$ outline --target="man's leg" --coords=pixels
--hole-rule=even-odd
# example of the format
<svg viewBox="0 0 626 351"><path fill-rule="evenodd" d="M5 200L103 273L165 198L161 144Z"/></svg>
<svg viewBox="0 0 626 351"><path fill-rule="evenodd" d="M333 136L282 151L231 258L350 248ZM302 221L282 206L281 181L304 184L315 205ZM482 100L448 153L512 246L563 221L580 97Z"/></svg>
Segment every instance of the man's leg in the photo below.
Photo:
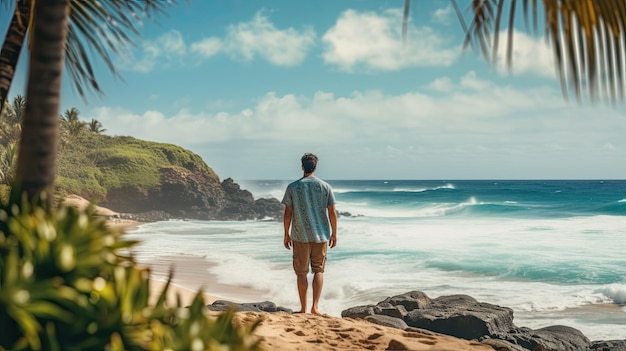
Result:
<svg viewBox="0 0 626 351"><path fill-rule="evenodd" d="M298 274L297 277L297 282L299 297L301 305L301 310L295 313L306 313L307 305L307 297L308 283L307 274Z"/></svg>
<svg viewBox="0 0 626 351"><path fill-rule="evenodd" d="M293 263L294 270L297 276L297 284L299 297L301 305L301 309L296 313L306 313L307 307L307 298L308 282L307 275L309 271L310 261L310 253L311 247L309 243L303 243L292 241Z"/></svg>
<svg viewBox="0 0 626 351"><path fill-rule="evenodd" d="M318 305L321 294L321 293L323 286L323 273L319 272L314 274L313 283L312 282L313 298L313 302L311 312L313 314L321 314L318 309Z"/></svg>
<svg viewBox="0 0 626 351"><path fill-rule="evenodd" d="M311 313L316 314L321 314L318 308L318 304L320 299L324 281L323 275L326 261L327 243L325 242L323 243L312 243L311 265L311 269L314 275L312 286L313 294L313 302L311 310Z"/></svg>

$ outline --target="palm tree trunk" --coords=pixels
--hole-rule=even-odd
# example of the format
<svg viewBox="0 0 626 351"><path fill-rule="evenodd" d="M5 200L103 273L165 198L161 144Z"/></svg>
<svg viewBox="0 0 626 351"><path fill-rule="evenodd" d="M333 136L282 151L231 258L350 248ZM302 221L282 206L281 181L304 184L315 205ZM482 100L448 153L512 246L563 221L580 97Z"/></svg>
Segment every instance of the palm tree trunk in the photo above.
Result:
<svg viewBox="0 0 626 351"><path fill-rule="evenodd" d="M0 54L0 107L3 106L7 98L22 48L24 44L30 18L31 9L30 8L30 0L18 0L17 6L6 35Z"/></svg>
<svg viewBox="0 0 626 351"><path fill-rule="evenodd" d="M47 204L51 204L54 186L59 129L59 111L61 87L67 32L67 20L69 13L69 0L47 0L34 2L34 15L36 19L32 38L27 87L27 102L23 123L23 129L20 143L16 176L16 182L12 194L12 200L19 202L24 192L30 200L38 201L41 197Z"/></svg>

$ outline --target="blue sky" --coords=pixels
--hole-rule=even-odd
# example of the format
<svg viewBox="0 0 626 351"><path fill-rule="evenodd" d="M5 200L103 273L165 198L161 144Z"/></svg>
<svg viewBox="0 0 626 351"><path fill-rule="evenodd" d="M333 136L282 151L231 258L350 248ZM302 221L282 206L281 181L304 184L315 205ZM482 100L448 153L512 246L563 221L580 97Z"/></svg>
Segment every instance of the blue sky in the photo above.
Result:
<svg viewBox="0 0 626 351"><path fill-rule="evenodd" d="M462 53L463 32L448 0L414 1L406 46L401 45L402 1L361 0L339 1L247 0L194 0L176 5L154 23L145 20L137 46L115 60L124 81L113 79L102 63L95 63L105 95L88 94L86 103L65 80L61 108L78 107L82 120L98 119L110 135L130 135L141 139L178 144L196 153L223 178L246 179L292 179L301 175L299 159L304 152L315 152L320 158L317 176L328 179L473 179L624 178L626 174L626 109L564 101L553 69L551 51L542 38L534 38L521 31L515 34L514 70L509 73L499 65L493 68L472 51ZM10 97L24 92L25 62L21 63ZM5 12L1 23L7 23Z"/></svg>

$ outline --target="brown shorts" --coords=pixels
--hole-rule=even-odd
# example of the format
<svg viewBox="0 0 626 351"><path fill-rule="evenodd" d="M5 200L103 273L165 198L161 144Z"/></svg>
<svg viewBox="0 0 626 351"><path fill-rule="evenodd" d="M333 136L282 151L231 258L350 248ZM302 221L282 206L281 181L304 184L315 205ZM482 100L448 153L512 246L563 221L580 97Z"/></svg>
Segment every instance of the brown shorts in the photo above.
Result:
<svg viewBox="0 0 626 351"><path fill-rule="evenodd" d="M292 241L293 259L293 267L296 275L306 275L309 271L309 265L313 273L323 273L325 267L327 248L328 243L326 242L319 243L311 242L306 243L304 242L298 242Z"/></svg>

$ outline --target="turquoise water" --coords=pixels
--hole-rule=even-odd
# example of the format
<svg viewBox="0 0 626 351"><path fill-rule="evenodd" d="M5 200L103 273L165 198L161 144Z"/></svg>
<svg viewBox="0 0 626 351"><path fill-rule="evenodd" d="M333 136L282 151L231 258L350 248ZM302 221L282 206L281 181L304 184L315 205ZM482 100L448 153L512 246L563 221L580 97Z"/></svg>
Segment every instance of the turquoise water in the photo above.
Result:
<svg viewBox="0 0 626 351"><path fill-rule="evenodd" d="M480 300L513 308L516 325L536 328L562 323L579 329L592 339L624 339L626 331L626 181L397 181L389 180L347 181L329 181L336 193L338 211L352 215L339 217L338 246L329 252L322 306L325 312L338 316L343 309L357 305L375 303L389 296L413 290L422 290L432 297L451 294L468 294ZM259 290L259 299L268 299L284 306L297 308L298 301L290 254L282 245L282 221L238 222L169 221L143 225L129 234L144 241L136 250L140 260L151 261L161 256L190 255L202 257L216 264L211 270L220 282ZM237 181L256 196L281 198L288 181Z"/></svg>

